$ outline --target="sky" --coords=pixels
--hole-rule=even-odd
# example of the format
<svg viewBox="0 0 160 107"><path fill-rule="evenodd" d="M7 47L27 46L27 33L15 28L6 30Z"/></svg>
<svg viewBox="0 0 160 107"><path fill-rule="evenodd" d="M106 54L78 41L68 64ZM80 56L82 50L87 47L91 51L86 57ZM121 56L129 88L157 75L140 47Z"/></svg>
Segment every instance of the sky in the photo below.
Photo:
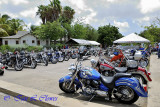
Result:
<svg viewBox="0 0 160 107"><path fill-rule="evenodd" d="M119 28L120 33L121 33L125 36L131 33L139 33L144 30L144 26L147 26L151 24L158 16L160 19L160 0L60 0L62 6L69 6L74 9L76 13L74 17L74 23L78 20L80 20L86 24L89 24L95 28L98 29L98 27L110 24L115 26ZM40 4L45 5L49 4L49 0L0 0L0 13L3 14L7 14L12 18L18 18L24 20L24 22L28 25L28 29L30 25L39 25L42 23L40 17L35 15L38 9L37 6L42 5Z"/></svg>

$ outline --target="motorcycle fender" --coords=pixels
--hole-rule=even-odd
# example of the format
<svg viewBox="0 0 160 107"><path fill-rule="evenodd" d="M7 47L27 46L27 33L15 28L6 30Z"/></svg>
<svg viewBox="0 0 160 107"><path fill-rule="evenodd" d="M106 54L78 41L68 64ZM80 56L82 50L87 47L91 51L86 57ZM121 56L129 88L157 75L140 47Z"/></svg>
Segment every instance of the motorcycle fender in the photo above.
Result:
<svg viewBox="0 0 160 107"><path fill-rule="evenodd" d="M148 94L140 84L138 80L134 78L124 78L126 77L118 79L115 83L115 86L128 86L134 90L137 94L139 96L144 97L148 97Z"/></svg>
<svg viewBox="0 0 160 107"><path fill-rule="evenodd" d="M69 75L66 76L59 79L59 83L62 83L67 81L71 81L72 79L73 78ZM82 85L78 79L79 78L75 78L74 82L77 86L78 87L82 87Z"/></svg>

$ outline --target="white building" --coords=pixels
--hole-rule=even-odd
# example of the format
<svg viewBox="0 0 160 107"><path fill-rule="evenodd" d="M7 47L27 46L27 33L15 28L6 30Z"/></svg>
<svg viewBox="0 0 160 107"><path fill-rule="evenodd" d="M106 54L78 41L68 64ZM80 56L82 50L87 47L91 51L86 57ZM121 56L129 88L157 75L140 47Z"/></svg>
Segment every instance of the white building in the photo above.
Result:
<svg viewBox="0 0 160 107"><path fill-rule="evenodd" d="M41 46L50 45L50 40L40 40L35 37L36 36L30 35L32 34L28 31L17 31L19 32L15 35L6 37L1 37L0 40L2 45L7 45L11 46L16 45L22 45L26 44L30 46Z"/></svg>

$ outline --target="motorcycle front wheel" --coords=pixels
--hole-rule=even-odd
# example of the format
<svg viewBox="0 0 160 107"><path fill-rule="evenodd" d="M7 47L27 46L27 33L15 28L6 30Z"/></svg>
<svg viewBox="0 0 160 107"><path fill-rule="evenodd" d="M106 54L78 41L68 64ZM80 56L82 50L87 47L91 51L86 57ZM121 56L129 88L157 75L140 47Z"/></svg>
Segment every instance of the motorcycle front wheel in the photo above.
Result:
<svg viewBox="0 0 160 107"><path fill-rule="evenodd" d="M24 67L22 60L21 62L20 60L18 64L17 61L15 65L14 64L14 69L17 71L21 71Z"/></svg>
<svg viewBox="0 0 160 107"><path fill-rule="evenodd" d="M139 61L139 65L142 67L147 67L149 62L148 59L142 59Z"/></svg>
<svg viewBox="0 0 160 107"><path fill-rule="evenodd" d="M34 59L32 62L31 60L31 68L34 69L37 67L37 63Z"/></svg>
<svg viewBox="0 0 160 107"><path fill-rule="evenodd" d="M43 63L46 65L44 66L48 66L48 62L47 58L43 58Z"/></svg>
<svg viewBox="0 0 160 107"><path fill-rule="evenodd" d="M116 93L113 94L116 99L121 103L127 104L131 104L137 101L139 97L133 89L127 86L118 86L117 89Z"/></svg>
<svg viewBox="0 0 160 107"><path fill-rule="evenodd" d="M65 61L68 61L70 58L68 54L66 57L65 55Z"/></svg>
<svg viewBox="0 0 160 107"><path fill-rule="evenodd" d="M55 64L59 61L55 58L52 58L51 61L52 64Z"/></svg>
<svg viewBox="0 0 160 107"><path fill-rule="evenodd" d="M69 86L71 81L67 81L65 82L59 83L59 88L66 93L74 93L77 89L78 91L78 86L77 88L75 84L73 84L70 88L69 90L68 88Z"/></svg>

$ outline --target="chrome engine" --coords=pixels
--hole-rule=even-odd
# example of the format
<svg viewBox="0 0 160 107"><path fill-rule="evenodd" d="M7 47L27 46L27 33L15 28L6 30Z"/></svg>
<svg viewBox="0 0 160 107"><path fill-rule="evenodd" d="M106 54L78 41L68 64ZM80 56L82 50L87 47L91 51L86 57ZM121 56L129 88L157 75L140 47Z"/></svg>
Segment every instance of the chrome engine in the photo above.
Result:
<svg viewBox="0 0 160 107"><path fill-rule="evenodd" d="M90 96L94 95L102 97L107 97L108 96L108 92L99 90L98 91L99 83L100 82L93 80L94 81L90 80L85 80L83 79L82 81L83 85L82 90L82 94L86 96Z"/></svg>

